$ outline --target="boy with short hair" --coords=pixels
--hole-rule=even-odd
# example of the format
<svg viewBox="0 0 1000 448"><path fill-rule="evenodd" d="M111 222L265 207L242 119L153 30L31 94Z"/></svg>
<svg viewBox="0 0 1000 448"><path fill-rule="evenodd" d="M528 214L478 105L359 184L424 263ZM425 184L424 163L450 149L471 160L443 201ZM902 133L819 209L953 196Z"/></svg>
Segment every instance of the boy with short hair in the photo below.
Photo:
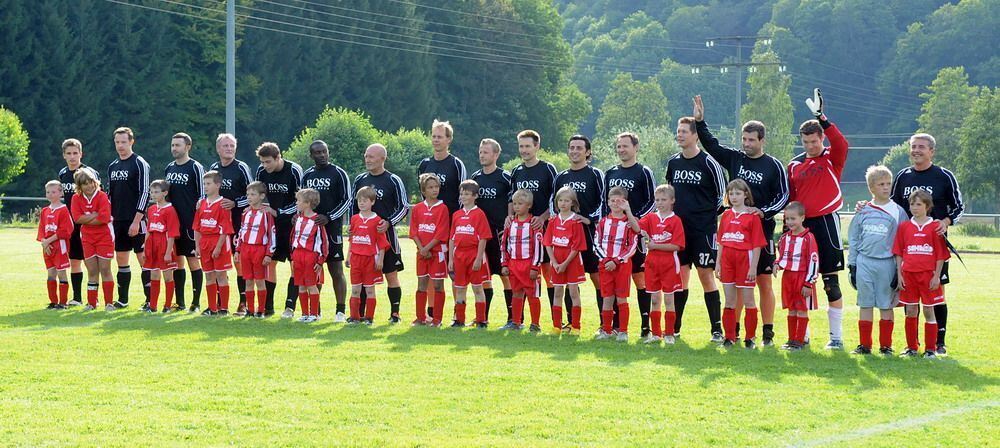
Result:
<svg viewBox="0 0 1000 448"><path fill-rule="evenodd" d="M67 270L70 266L69 257L69 241L75 229L68 208L61 202L62 196L62 184L57 180L50 180L45 185L45 195L50 204L43 208L40 213L36 240L40 242L43 250L43 258L47 272L47 289L49 301L48 309L63 309L67 307L69 285L67 279Z"/></svg>
<svg viewBox="0 0 1000 448"><path fill-rule="evenodd" d="M276 248L276 234L274 218L262 208L266 195L266 185L258 180L248 184L246 190L246 197L248 204L242 215L235 257L240 260L243 278L246 282L247 312L246 317L264 318L267 294L265 282L268 267L272 262L271 258ZM257 303L255 308L254 299L256 294Z"/></svg>
<svg viewBox="0 0 1000 448"><path fill-rule="evenodd" d="M166 201L170 185L167 181L162 179L154 181L150 185L150 194L154 204L149 207L146 214L148 222L144 264L143 268L150 271L151 276L149 305L144 312L151 313L156 313L162 276L164 283L165 300L162 313L171 313L174 290L174 271L178 267L175 241L180 235L180 226L179 217L172 203Z"/></svg>
<svg viewBox="0 0 1000 448"><path fill-rule="evenodd" d="M293 277L298 288L299 300L302 310L299 322L307 323L314 322L318 319L319 306L319 287L323 282L323 267L329 252L328 241L325 226L320 225L313 219L316 215L315 208L320 204L320 196L317 190L310 188L300 189L295 195L298 212L293 222L290 246L293 271Z"/></svg>
<svg viewBox="0 0 1000 448"><path fill-rule="evenodd" d="M892 173L886 166L870 166L866 172L866 181L873 198L866 207L858 209L850 224L848 235L849 246L848 263L851 284L857 291L857 301L860 308L858 327L860 343L852 354L872 354L873 308L880 309L879 331L880 354L892 356L892 335L894 324L893 309L899 299L896 290L896 266L892 249L899 223L906 221L906 211L890 199L893 179Z"/></svg>
<svg viewBox="0 0 1000 448"><path fill-rule="evenodd" d="M784 224L789 230L779 238L778 251L772 275L777 276L779 270L784 270L782 277L782 307L788 310L788 325L789 341L781 347L786 350L799 350L803 348L809 319L808 311L818 309L816 298L815 283L820 274L818 248L814 236L803 224L807 212L801 202L793 201L784 208Z"/></svg>
<svg viewBox="0 0 1000 448"><path fill-rule="evenodd" d="M482 285L490 278L489 267L485 255L485 247L488 240L493 237L485 213L475 205L479 190L478 183L472 180L466 180L459 184L461 208L452 215L451 236L449 251L449 271L454 272L455 301L455 320L451 327L465 327L466 289L471 283L475 300L476 317L473 326L482 329L487 329L485 292Z"/></svg>
<svg viewBox="0 0 1000 448"><path fill-rule="evenodd" d="M512 322L501 328L508 330L522 330L524 302L528 302L531 321L529 331L535 333L542 331L539 325L540 313L540 293L539 274L542 262L542 232L531 228L532 219L531 210L533 195L529 190L520 189L512 194L512 209L514 214L510 222L501 235L501 245L502 273L510 278L512 293Z"/></svg>
<svg viewBox="0 0 1000 448"><path fill-rule="evenodd" d="M382 267L386 251L390 246L385 233L378 232L378 227L383 220L371 210L377 198L375 190L368 185L360 189L354 194L359 212L351 217L349 229L350 240L349 255L346 266L350 269L351 297L349 302L350 316L346 323L353 324L361 323L372 325L376 306L375 285L383 282ZM364 316L362 317L360 308L362 287L366 295Z"/></svg>
<svg viewBox="0 0 1000 448"><path fill-rule="evenodd" d="M600 259L600 276L602 303L602 327L596 338L600 340L612 338L613 304L617 302L619 318L619 326L616 339L620 342L628 342L628 332L629 311L628 300L632 270L631 259L637 248L637 236L640 231L638 222L634 216L625 212L629 209L628 191L621 187L613 187L608 194L608 205L611 213L602 219L598 226L594 241L594 248Z"/></svg>
<svg viewBox="0 0 1000 448"><path fill-rule="evenodd" d="M223 208L220 194L221 176L217 171L209 171L203 175L205 198L199 201L192 228L195 232L196 248L200 257L206 278L208 307L202 314L206 316L228 316L229 288L227 271L232 268L232 259L229 238L234 233L230 211Z"/></svg>
<svg viewBox="0 0 1000 448"><path fill-rule="evenodd" d="M438 198L441 188L441 182L434 173L424 173L419 176L419 184L424 200L414 206L410 216L410 237L417 247L416 264L418 283L416 295L416 318L411 325L427 325L428 297L433 297L432 307L433 313L431 324L440 325L443 316L444 296L435 294L439 291L444 291L444 279L448 277L447 260L446 261L450 221L449 212L446 204Z"/></svg>
<svg viewBox="0 0 1000 448"><path fill-rule="evenodd" d="M680 264L678 252L685 248L685 237L682 220L672 211L675 200L675 190L671 184L663 184L654 189L654 203L656 210L640 219L639 224L642 236L646 241L648 252L645 263L646 290L652 297L650 319L652 326L651 335L644 340L645 343L655 343L661 340L668 344L675 343L675 329L676 313L674 299L674 293L682 290L680 275ZM660 320L661 313L664 320L662 328ZM661 303L664 308L661 312Z"/></svg>

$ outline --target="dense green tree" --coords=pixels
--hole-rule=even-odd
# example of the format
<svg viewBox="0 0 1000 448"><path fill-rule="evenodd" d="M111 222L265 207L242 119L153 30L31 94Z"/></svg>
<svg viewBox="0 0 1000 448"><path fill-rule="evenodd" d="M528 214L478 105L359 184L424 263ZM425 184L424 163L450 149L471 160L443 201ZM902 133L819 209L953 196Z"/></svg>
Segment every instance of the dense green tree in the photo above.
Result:
<svg viewBox="0 0 1000 448"><path fill-rule="evenodd" d="M601 107L596 129L598 138L603 138L615 134L617 130L643 126L648 127L665 125L671 121L667 107L668 100L663 94L658 84L653 81L635 81L629 73L621 73L611 82L610 89Z"/></svg>
<svg viewBox="0 0 1000 448"><path fill-rule="evenodd" d="M12 179L23 172L28 153L29 137L15 113L0 105L0 186L7 184Z"/></svg>
<svg viewBox="0 0 1000 448"><path fill-rule="evenodd" d="M741 109L742 121L758 120L764 123L767 128L766 140L768 153L781 160L786 161L791 159L796 138L792 133L794 124L793 107L788 91L792 79L779 70L780 65L762 65L754 68L747 78L749 89L746 102ZM751 59L755 63L780 64L781 62L776 53L763 42L758 42Z"/></svg>
<svg viewBox="0 0 1000 448"><path fill-rule="evenodd" d="M972 200L970 210L985 212L997 212L1000 201L1000 179L997 175L1000 170L1000 161L996 156L996 149L1000 147L1000 128L996 127L1000 119L1000 88L983 88L973 104L969 115L965 120L958 133L961 151L956 160L954 167L965 195Z"/></svg>
<svg viewBox="0 0 1000 448"><path fill-rule="evenodd" d="M958 133L976 98L978 88L969 85L967 75L962 67L952 67L941 70L928 88L929 92L920 95L925 101L921 109L922 113L917 119L921 132L931 133L936 139L936 161L944 166L951 166L960 151Z"/></svg>

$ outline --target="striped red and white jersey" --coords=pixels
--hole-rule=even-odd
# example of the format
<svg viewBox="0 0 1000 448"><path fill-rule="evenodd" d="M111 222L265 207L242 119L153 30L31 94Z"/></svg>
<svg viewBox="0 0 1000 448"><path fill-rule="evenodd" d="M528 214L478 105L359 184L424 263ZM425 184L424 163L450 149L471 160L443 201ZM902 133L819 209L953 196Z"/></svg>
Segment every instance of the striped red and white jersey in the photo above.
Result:
<svg viewBox="0 0 1000 448"><path fill-rule="evenodd" d="M809 230L805 229L801 234L796 235L789 231L782 235L778 244L778 255L777 264L782 269L793 272L803 272L807 274L805 280L808 284L814 284L819 274L819 259L817 245L815 238Z"/></svg>
<svg viewBox="0 0 1000 448"><path fill-rule="evenodd" d="M503 265L507 265L508 261L513 260L531 260L533 266L540 266L542 261L542 241L543 237L542 233L531 228L531 217L523 221L513 218L509 227L505 228L501 236L501 258Z"/></svg>
<svg viewBox="0 0 1000 448"><path fill-rule="evenodd" d="M607 261L614 261L620 263L630 259L637 249L638 238L636 233L629 225L627 217L617 218L609 215L602 219L597 228L594 240L594 250L603 263Z"/></svg>
<svg viewBox="0 0 1000 448"><path fill-rule="evenodd" d="M329 241L324 226L318 224L312 217L308 217L299 212L293 222L293 228L291 236L291 247L293 252L297 250L304 250L314 252L320 255L319 264L324 263L328 253L328 247Z"/></svg>
<svg viewBox="0 0 1000 448"><path fill-rule="evenodd" d="M262 209L254 209L249 207L244 210L241 220L241 227L237 244L237 248L247 245L264 246L267 248L266 256L272 255L276 247L276 240L274 218Z"/></svg>

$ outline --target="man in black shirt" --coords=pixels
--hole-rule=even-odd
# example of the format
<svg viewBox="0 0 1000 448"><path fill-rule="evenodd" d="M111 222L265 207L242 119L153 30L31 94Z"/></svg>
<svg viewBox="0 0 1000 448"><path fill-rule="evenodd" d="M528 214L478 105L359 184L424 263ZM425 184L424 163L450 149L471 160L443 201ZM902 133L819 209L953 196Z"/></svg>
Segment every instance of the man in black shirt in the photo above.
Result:
<svg viewBox="0 0 1000 448"><path fill-rule="evenodd" d="M351 208L351 186L346 172L338 166L329 163L329 147L323 140L316 140L309 147L310 157L314 162L314 166L306 170L303 177L303 187L317 190L320 195L320 203L315 209L314 220L320 225L325 226L329 242L329 254L327 258L327 266L331 276L336 300L336 314L333 322L346 322L345 311L346 281L343 269L344 257L342 231L344 217Z"/></svg>
<svg viewBox="0 0 1000 448"><path fill-rule="evenodd" d="M466 179L466 167L460 159L450 153L450 145L453 139L453 128L449 122L435 120L432 125L431 138L433 149L433 156L422 159L417 168L417 174L432 173L437 176L441 184L439 197L449 209L449 213L453 213L459 209L459 184Z"/></svg>
<svg viewBox="0 0 1000 448"><path fill-rule="evenodd" d="M768 245L761 251L758 265L756 281L760 294L760 309L763 322L762 341L765 346L773 345L773 320L775 301L771 278L772 268L775 258L773 235L776 227L775 215L783 210L788 201L788 181L784 166L780 161L764 152L766 128L763 123L753 120L744 124L742 130L742 149L734 148L723 145L713 136L704 120L704 107L700 95L694 98L694 116L699 140L702 146L729 174L729 179L742 179L748 183L755 204L761 207L751 207L752 211L761 217L763 230ZM741 302L738 306L738 314L742 306Z"/></svg>
<svg viewBox="0 0 1000 448"><path fill-rule="evenodd" d="M217 136L216 147L219 160L211 165L209 170L218 172L221 177L220 194L222 198L222 207L231 211L234 231L238 236L242 222L242 212L247 207L246 187L254 179L249 166L236 158L237 150L237 139L232 134L224 133ZM238 291L240 296L240 305L236 315L242 316L246 314L245 301L246 282L242 275L242 267L239 260L234 258L234 266L236 270ZM183 270L180 277L175 272L175 279L177 291L183 291ZM196 292L201 291L201 275L192 278ZM234 253L237 238L231 238Z"/></svg>
<svg viewBox="0 0 1000 448"><path fill-rule="evenodd" d="M500 239L508 213L508 197L511 193L511 181L510 174L499 167L497 163L502 150L500 144L496 140L488 138L482 140L479 147L479 161L482 168L473 173L471 177L479 186L479 194L475 203L486 214L493 238L487 241L485 252L491 275L499 275L502 281L505 301L507 310L507 320L508 326L512 321L512 292L508 277L501 274L502 270ZM488 304L486 317L488 321L491 300L493 295L492 280L484 284Z"/></svg>
<svg viewBox="0 0 1000 448"><path fill-rule="evenodd" d="M390 323L395 324L401 321L399 313L402 294L397 272L404 270L404 266L401 256L401 248L394 228L407 216L409 210L408 197L402 179L385 169L387 154L386 148L380 144L372 144L366 150L364 156L366 172L359 175L354 180L353 193L366 186L370 186L375 190L377 198L372 209L383 221L378 228L379 233L385 233L390 245L384 256L382 269L387 285L387 293L391 308ZM352 214L356 214L358 210L356 204L352 204ZM362 308L365 300L362 296Z"/></svg>
<svg viewBox="0 0 1000 448"><path fill-rule="evenodd" d="M71 208L73 196L75 192L75 184L73 176L78 169L85 169L90 171L99 184L100 177L96 170L82 163L83 151L81 142L77 139L71 138L65 140L62 144L63 157L67 165L59 171L58 177L63 189L63 201L67 208ZM70 239L69 250L71 281L74 295L72 301L68 302L69 307L82 305L82 291L83 273L82 269L83 253L82 243L80 237L80 224L74 224L74 230Z"/></svg>
<svg viewBox="0 0 1000 448"><path fill-rule="evenodd" d="M587 248L581 255L585 270L589 275L595 288L598 308L601 306L599 287L598 259L593 248L593 239L597 226L603 214L603 208L605 200L605 185L604 174L598 169L590 165L592 156L591 141L583 135L575 135L569 138L567 154L571 164L570 168L558 174L554 181L554 190L558 191L564 187L569 187L576 192L580 210L579 216L584 225ZM567 288L564 298L564 308L568 314L564 328L569 328L569 323L572 319L572 302ZM553 198L552 209L551 213L556 213L555 199Z"/></svg>
<svg viewBox="0 0 1000 448"><path fill-rule="evenodd" d="M112 205L112 217L115 240L116 261L119 268L117 273L118 299L112 306L117 309L128 307L129 298L128 294L131 281L131 271L129 265L129 251L134 251L140 266L144 264L145 213L149 200L150 169L148 164L144 159L133 152L134 134L130 128L120 127L114 131L114 143L118 157L108 165L108 195ZM149 295L150 272L143 268L141 278L147 300Z"/></svg>
<svg viewBox="0 0 1000 448"><path fill-rule="evenodd" d="M688 296L688 288L691 264L695 266L704 291L704 298L710 322L713 342L722 343L721 312L721 301L714 275L716 244L717 216L721 213L723 204L722 200L726 184L722 168L718 162L698 147L698 138L695 117L682 117L678 122L676 137L682 151L668 159L666 181L674 187L676 192L675 212L681 219L685 231L686 247L679 253L683 289L675 294L676 321L675 332L679 333L684 309Z"/></svg>
<svg viewBox="0 0 1000 448"><path fill-rule="evenodd" d="M257 155L261 165L257 170L255 180L262 182L267 188L265 210L275 218L276 248L271 258L275 262L290 261L290 243L293 219L297 212L295 195L300 188L303 174L302 168L293 161L283 159L279 148L276 143L266 142L257 147ZM274 314L274 291L276 287L276 263L270 263L268 267L267 279L265 282L267 293L265 308L265 315L269 316ZM282 318L292 318L298 294L298 288L294 283L294 278L290 275L287 286L287 297Z"/></svg>
<svg viewBox="0 0 1000 448"><path fill-rule="evenodd" d="M537 154L540 148L540 135L534 130L523 130L517 136L519 154L522 160L522 164L516 167L511 173L511 190L508 199L508 220L513 216L512 196L515 191L522 189L530 191L533 195L533 201L531 209L533 230L542 230L550 217L550 206L554 193L553 183L556 175L555 167L548 162L538 159ZM543 254L542 272L546 282L546 288L550 306L554 304L554 288L551 283L551 271L547 254Z"/></svg>
<svg viewBox="0 0 1000 448"><path fill-rule="evenodd" d="M171 154L174 159L165 169L165 178L170 184L169 199L177 212L180 226L180 235L175 241L175 247L178 255L175 273L175 294L177 298L176 307L182 310L184 306L183 282L177 282L178 273L182 279L186 277L184 266L186 260L192 275L193 293L191 311L196 312L199 307L203 274L199 258L195 254L194 232L192 226L198 202L204 195L202 178L205 172L202 164L189 157L193 141L187 133L175 133L171 140Z"/></svg>

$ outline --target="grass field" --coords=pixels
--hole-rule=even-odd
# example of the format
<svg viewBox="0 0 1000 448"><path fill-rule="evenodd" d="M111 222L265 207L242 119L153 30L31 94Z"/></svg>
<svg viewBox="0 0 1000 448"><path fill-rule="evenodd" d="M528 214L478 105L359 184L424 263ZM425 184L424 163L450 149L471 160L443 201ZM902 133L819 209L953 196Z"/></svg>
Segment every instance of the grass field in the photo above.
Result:
<svg viewBox="0 0 1000 448"><path fill-rule="evenodd" d="M1000 360L998 341L1000 256L968 255L969 272L953 265L948 357L940 360L864 358L822 351L827 322L823 310L813 315L814 348L802 352L723 350L707 342L707 322L700 291L692 291L681 344L668 348L592 341L597 319L591 290L585 294L583 338L386 325L387 307L382 306L374 328L345 327L326 320L307 325L274 318L264 321L182 315L148 316L131 309L117 312L46 311L42 263L31 230L1 229L0 244L6 255L0 259L0 446L330 446L822 446L995 446L1000 435ZM844 320L848 346L856 345L856 310L850 306ZM412 318L412 271L404 273L404 317ZM902 325L897 313L896 349L903 347ZM776 332L784 338L784 313L777 312ZM502 302L493 305L494 323L503 315ZM322 296L327 311L334 307L331 291ZM847 286L847 304L854 303L854 294ZM136 280L132 297L142 297Z"/></svg>

